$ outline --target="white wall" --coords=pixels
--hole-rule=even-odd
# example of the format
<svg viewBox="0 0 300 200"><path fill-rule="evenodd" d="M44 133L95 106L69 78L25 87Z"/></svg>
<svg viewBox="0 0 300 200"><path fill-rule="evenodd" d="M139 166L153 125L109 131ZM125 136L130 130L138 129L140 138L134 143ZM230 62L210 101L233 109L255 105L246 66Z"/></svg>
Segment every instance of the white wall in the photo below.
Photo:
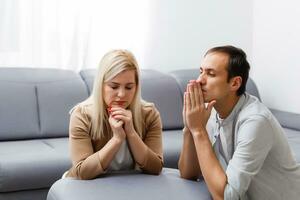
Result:
<svg viewBox="0 0 300 200"><path fill-rule="evenodd" d="M83 59L78 61L78 68L95 67L103 53L112 48L127 48L133 51L137 58L141 68L151 68L167 72L173 70L185 68L198 68L203 55L209 48L218 45L232 44L244 49L252 66L250 74L257 84L263 101L267 106L293 112L300 113L300 95L298 85L300 71L298 57L300 50L300 25L299 21L300 15L299 9L300 5L297 0L290 0L282 1L276 0L252 1L230 0L225 1L213 0L116 0L98 1L94 0L90 6L95 5L90 13L94 16L94 37L86 39L85 43L80 40L73 42L77 45L83 43L80 51L75 48L73 57L61 55L60 51L50 51L57 53L59 63L64 57L67 63L79 54ZM23 34L8 33L6 27L20 26L35 33L33 27L38 28L34 22L29 26L16 20L10 21L9 11L15 11L16 17L19 12L17 8L22 8L9 1L1 1L1 5L0 32L0 65L6 66L10 64L5 62L12 48L19 49L17 44L23 39L26 45L25 53L41 52L37 49L33 52L31 43ZM62 30L53 31L47 27L50 31L46 34L53 36L52 32L60 33L62 37L56 42L71 46L65 41L65 37L73 41L72 37L65 34L65 25ZM13 66L19 66L18 62L27 66L33 66L13 55ZM43 0L48 4L58 4L58 0L54 2ZM29 3L15 0L21 5ZM70 66L77 67L76 63L71 62ZM35 56L26 56L26 60L32 58ZM78 0L76 4L81 5L82 1ZM59 24L64 25L60 20L56 20ZM49 38L43 42L52 42ZM42 56L36 53L38 60ZM79 27L84 32L88 29ZM48 51L44 51L44 55L48 55ZM25 12L31 11L24 7ZM7 38L13 38L9 43ZM41 41L35 41L39 46ZM90 35L83 33L83 37ZM81 54L88 55L84 58ZM63 1L63 5L69 1ZM81 12L83 16L87 12ZM58 67L58 63L52 65ZM42 66L38 62L37 66Z"/></svg>
<svg viewBox="0 0 300 200"><path fill-rule="evenodd" d="M158 70L167 71L185 68L198 68L203 55L212 46L229 44L236 45L242 48L247 52L251 61L252 45L252 1L229 0L227 1L209 0L150 0L151 9L149 18L150 24L145 50L145 55L143 59L139 61L142 67L147 68L160 69Z"/></svg>
<svg viewBox="0 0 300 200"><path fill-rule="evenodd" d="M197 68L203 55L207 49L217 45L231 44L243 48L248 56L251 66L250 75L256 82L263 101L267 106L291 112L300 113L300 94L298 86L300 70L298 56L300 49L300 23L296 20L300 18L300 14L299 10L300 4L295 0L289 0L285 1L273 0L260 1L258 0L250 1L228 0L230 1L178 0L152 0L150 4L152 6L149 17L150 21L149 33L147 35L145 43L145 54L139 62L143 68L152 68L167 72L173 70L185 68Z"/></svg>
<svg viewBox="0 0 300 200"><path fill-rule="evenodd" d="M270 107L293 112L300 113L300 91L299 87L300 75L300 63L299 59L300 51L300 25L299 21L300 17L299 6L300 8L300 2L296 0L288 0L284 1L274 0L265 1L255 0L253 10L253 53L252 72L253 78L257 84L264 103Z"/></svg>

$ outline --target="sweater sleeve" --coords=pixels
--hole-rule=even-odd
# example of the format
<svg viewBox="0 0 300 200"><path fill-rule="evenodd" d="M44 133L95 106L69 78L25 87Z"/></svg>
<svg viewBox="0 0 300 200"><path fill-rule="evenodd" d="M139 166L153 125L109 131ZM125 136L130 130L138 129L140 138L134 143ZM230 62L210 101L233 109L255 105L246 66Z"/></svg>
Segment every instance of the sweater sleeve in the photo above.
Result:
<svg viewBox="0 0 300 200"><path fill-rule="evenodd" d="M73 166L69 172L69 176L76 177L82 179L90 179L94 178L104 172L104 171L101 165L98 152L94 152L93 146L92 144L92 140L89 133L90 129L90 125L91 123L89 117L83 112L81 107L77 106L71 114L69 132L69 145L71 157L72 162Z"/></svg>
<svg viewBox="0 0 300 200"><path fill-rule="evenodd" d="M163 160L162 139L162 125L160 115L157 109L153 106L150 106L151 110L146 116L146 130L145 135L143 139L144 142L148 148L147 150L147 154L143 162L144 163L139 164L140 168L146 173L154 174L158 174L161 172L163 165Z"/></svg>

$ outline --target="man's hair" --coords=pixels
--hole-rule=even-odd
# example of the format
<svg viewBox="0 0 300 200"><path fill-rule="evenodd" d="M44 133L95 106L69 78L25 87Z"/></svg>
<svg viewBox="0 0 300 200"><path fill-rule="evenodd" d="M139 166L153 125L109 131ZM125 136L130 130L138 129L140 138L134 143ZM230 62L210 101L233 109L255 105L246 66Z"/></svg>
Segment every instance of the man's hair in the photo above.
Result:
<svg viewBox="0 0 300 200"><path fill-rule="evenodd" d="M246 88L246 84L248 79L250 67L249 62L248 64L246 53L241 49L233 46L227 45L229 46L221 46L215 47L211 49L206 52L205 56L208 54L217 52L220 53L224 53L228 55L229 57L227 69L228 72L228 76L227 81L229 82L230 79L236 76L240 76L242 79L242 83L240 87L237 91L237 95L239 96L245 93Z"/></svg>

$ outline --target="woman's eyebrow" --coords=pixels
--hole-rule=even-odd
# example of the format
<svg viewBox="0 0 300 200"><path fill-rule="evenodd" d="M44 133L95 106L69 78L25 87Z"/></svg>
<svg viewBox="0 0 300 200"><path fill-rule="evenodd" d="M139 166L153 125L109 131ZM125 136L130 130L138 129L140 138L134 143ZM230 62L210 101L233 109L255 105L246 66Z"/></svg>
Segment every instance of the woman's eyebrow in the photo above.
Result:
<svg viewBox="0 0 300 200"><path fill-rule="evenodd" d="M132 85L136 83L133 82L127 82L129 83L125 83L125 85ZM107 82L109 83L117 85L120 85L120 83L116 82Z"/></svg>

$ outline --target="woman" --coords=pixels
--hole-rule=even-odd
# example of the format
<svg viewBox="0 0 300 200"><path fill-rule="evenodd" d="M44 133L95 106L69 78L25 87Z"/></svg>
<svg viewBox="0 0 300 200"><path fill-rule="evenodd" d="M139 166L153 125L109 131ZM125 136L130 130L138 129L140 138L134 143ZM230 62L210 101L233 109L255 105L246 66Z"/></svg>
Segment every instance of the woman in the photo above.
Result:
<svg viewBox="0 0 300 200"><path fill-rule="evenodd" d="M135 169L139 169L146 173L155 174L160 174L163 165L162 152L162 127L159 113L152 103L147 103L141 99L139 68L133 54L126 50L114 50L105 54L100 63L91 96L86 100L75 107L71 113L69 133L70 147L71 157L73 166L66 174L67 177L75 177L81 179L92 179L104 173L112 171Z"/></svg>

